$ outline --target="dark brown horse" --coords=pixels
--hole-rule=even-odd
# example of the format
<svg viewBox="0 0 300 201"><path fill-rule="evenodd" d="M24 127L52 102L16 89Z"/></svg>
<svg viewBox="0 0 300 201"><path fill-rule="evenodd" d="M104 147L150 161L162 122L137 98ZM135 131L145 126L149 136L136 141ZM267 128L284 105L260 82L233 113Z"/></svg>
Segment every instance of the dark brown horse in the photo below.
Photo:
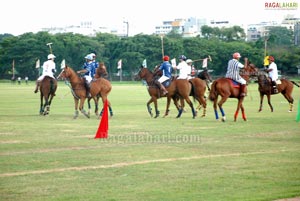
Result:
<svg viewBox="0 0 300 201"><path fill-rule="evenodd" d="M87 96L86 90L85 83L84 79L78 76L74 70L70 67L66 65L59 75L58 78L68 79L70 81L72 94L73 94L75 105L75 113L74 118L77 118L79 113L78 108L78 103L79 105L79 109L85 116L89 118L90 117L88 113L84 110L84 103ZM104 103L106 99L112 88L111 83L107 80L103 78L97 78L99 79L94 79L90 84L90 91L91 97L88 98L90 99L94 99L95 103L95 105L98 105L98 100L97 96L101 97L102 98L102 102ZM112 111L111 107L110 102L108 102L110 113L111 117L112 115ZM98 114L98 111L95 111L96 115ZM97 107L95 110L98 109ZM80 105L79 103L80 100Z"/></svg>
<svg viewBox="0 0 300 201"><path fill-rule="evenodd" d="M167 97L167 104L166 109L165 116L167 116L171 99L173 99L175 105L178 110L178 114L177 117L178 119L181 115L183 110L178 104L178 96L183 100L181 101L185 100L189 105L191 107L193 118L195 118L196 114L192 101L189 98L189 94L191 90L191 84L186 80L172 80L170 85L166 88L168 92L166 95L163 95L162 91L157 87L154 81L155 80L154 73L152 72L147 68L141 67L139 72L137 76L142 79L143 79L147 82L148 88L148 92L151 97L149 101L147 103L147 107L148 111L151 116L153 115L151 110L152 110L150 105L153 101L154 102L155 110L155 114L156 112L155 118L159 117L159 113L157 105L157 99L163 97Z"/></svg>
<svg viewBox="0 0 300 201"><path fill-rule="evenodd" d="M278 93L274 93L272 83L270 78L269 78L267 73L263 71L258 71L257 75L258 81L258 88L260 95L260 103L259 112L261 112L262 111L264 95L268 96L267 97L268 103L272 113L273 111L273 107L271 103L271 95L277 94L281 93L289 103L289 111L290 113L293 109L293 104L294 100L292 96L293 88L295 84L298 88L299 86L296 82L285 79L284 78L280 79L280 84L277 84ZM255 67L255 65L253 64L248 64L251 65Z"/></svg>
<svg viewBox="0 0 300 201"><path fill-rule="evenodd" d="M240 97L240 88L238 87L233 87L232 80L227 78L219 78L213 82L211 88L209 96L209 100L213 101L213 106L215 114L216 119L218 120L219 118L217 108L217 104L222 114L222 121L224 122L226 119L225 113L222 107L222 106L226 101L229 98L234 98L238 99L237 109L236 110L234 116L234 121L236 121L240 108L242 112L242 117L245 121L247 120L243 104L244 97ZM248 83L250 76L254 76L257 71L257 68L253 68L255 67L249 65L247 59L245 59L245 64L244 68L240 72L240 74ZM218 98L219 94L222 98L218 103Z"/></svg>
<svg viewBox="0 0 300 201"><path fill-rule="evenodd" d="M212 82L213 81L212 78L209 73L207 69L205 69L201 71L197 74L197 77L205 81L206 83L206 85L208 89L209 92L210 90L210 85Z"/></svg>
<svg viewBox="0 0 300 201"><path fill-rule="evenodd" d="M57 80L54 79L48 76L45 76L43 80L41 81L40 86L40 115L45 115L49 114L50 108L51 103L54 96L57 88ZM46 102L44 103L43 104L43 99Z"/></svg>

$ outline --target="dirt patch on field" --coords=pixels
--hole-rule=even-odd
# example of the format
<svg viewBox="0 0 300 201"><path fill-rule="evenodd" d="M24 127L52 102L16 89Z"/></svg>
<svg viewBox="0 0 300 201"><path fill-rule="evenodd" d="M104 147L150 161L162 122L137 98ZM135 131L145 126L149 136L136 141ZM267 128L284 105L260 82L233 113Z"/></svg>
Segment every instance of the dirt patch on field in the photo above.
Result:
<svg viewBox="0 0 300 201"><path fill-rule="evenodd" d="M274 200L275 201L300 201L300 197L297 197L293 198L289 198Z"/></svg>
<svg viewBox="0 0 300 201"><path fill-rule="evenodd" d="M26 141L12 140L8 140L6 141L0 141L0 144L17 144L26 143L30 143Z"/></svg>

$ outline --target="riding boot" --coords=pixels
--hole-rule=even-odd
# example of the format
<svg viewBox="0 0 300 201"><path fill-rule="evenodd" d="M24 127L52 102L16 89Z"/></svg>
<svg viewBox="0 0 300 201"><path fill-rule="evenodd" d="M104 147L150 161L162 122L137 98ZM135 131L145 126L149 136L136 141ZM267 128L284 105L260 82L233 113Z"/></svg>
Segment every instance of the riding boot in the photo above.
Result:
<svg viewBox="0 0 300 201"><path fill-rule="evenodd" d="M163 95L166 95L168 92L164 86L160 83L160 87L163 91Z"/></svg>
<svg viewBox="0 0 300 201"><path fill-rule="evenodd" d="M86 94L87 99L88 98L91 97L90 90L90 84L89 84L85 82Z"/></svg>
<svg viewBox="0 0 300 201"><path fill-rule="evenodd" d="M37 80L36 83L36 89L35 87L34 93L37 93L39 88L40 81Z"/></svg>
<svg viewBox="0 0 300 201"><path fill-rule="evenodd" d="M274 94L277 94L278 93L277 84L276 86L276 81L272 81L272 85Z"/></svg>
<svg viewBox="0 0 300 201"><path fill-rule="evenodd" d="M245 97L246 95L246 85L244 84L243 83L240 87L240 97Z"/></svg>
<svg viewBox="0 0 300 201"><path fill-rule="evenodd" d="M161 91L162 89L163 91L163 95L166 95L168 92L162 84L157 80L156 79L155 83Z"/></svg>

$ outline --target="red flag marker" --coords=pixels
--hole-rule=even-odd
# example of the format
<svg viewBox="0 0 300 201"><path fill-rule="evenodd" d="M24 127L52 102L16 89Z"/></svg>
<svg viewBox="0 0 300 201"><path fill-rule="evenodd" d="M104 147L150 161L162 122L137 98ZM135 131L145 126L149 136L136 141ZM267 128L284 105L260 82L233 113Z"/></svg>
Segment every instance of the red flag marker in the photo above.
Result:
<svg viewBox="0 0 300 201"><path fill-rule="evenodd" d="M106 101L104 103L103 113L101 119L97 132L94 138L96 139L97 138L107 138L108 136L108 101L106 98Z"/></svg>

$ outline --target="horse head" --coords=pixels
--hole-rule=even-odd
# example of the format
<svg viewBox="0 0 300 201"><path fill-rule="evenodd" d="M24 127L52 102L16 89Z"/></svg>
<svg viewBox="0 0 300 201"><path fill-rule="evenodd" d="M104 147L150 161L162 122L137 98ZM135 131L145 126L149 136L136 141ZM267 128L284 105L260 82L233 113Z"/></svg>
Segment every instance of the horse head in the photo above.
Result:
<svg viewBox="0 0 300 201"><path fill-rule="evenodd" d="M245 63L244 68L240 71L240 75L248 82L250 78L250 77L254 77L257 76L258 70L258 69L255 65L250 62L249 62L248 58L245 58Z"/></svg>
<svg viewBox="0 0 300 201"><path fill-rule="evenodd" d="M65 79L69 79L71 81L75 80L80 79L80 78L72 68L66 65L65 66L62 70L58 77L56 78L58 79L60 78Z"/></svg>
<svg viewBox="0 0 300 201"><path fill-rule="evenodd" d="M143 66L140 66L140 69L137 74L136 77L141 79L145 79L147 74L148 74L148 72L149 70Z"/></svg>
<svg viewBox="0 0 300 201"><path fill-rule="evenodd" d="M108 75L108 72L107 72L105 64L102 62L99 64L99 66L96 70L95 76L93 77L97 78L104 77Z"/></svg>
<svg viewBox="0 0 300 201"><path fill-rule="evenodd" d="M58 76L57 78L58 80L61 79L67 79L66 73L65 69L69 67L66 65L60 69L62 69L62 70Z"/></svg>

